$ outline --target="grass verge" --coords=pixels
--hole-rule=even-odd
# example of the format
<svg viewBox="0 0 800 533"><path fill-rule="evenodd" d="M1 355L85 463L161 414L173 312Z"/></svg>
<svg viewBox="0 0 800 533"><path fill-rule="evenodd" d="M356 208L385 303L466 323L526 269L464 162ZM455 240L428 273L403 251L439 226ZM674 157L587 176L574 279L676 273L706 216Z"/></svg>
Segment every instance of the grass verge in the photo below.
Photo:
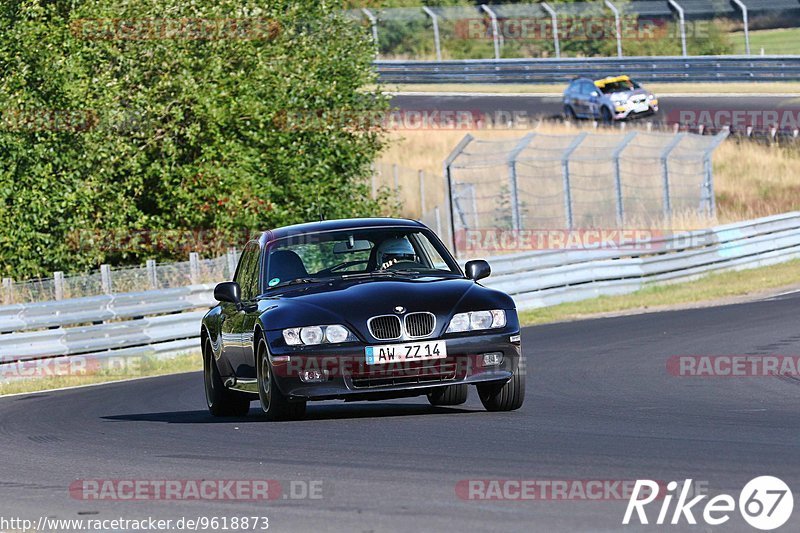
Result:
<svg viewBox="0 0 800 533"><path fill-rule="evenodd" d="M202 359L198 352L185 352L170 358L143 357L119 358L111 368L107 367L83 373L73 371L69 369L81 368L86 365L64 365L48 366L44 361L39 364L25 364L18 376L8 379L11 371L16 369L7 365L0 367L0 379L0 396L88 385L136 378L149 377L202 370Z"/></svg>
<svg viewBox="0 0 800 533"><path fill-rule="evenodd" d="M751 31L749 33L751 53L756 54L760 54L762 49L766 55L788 54L800 54L800 28L782 28L778 29L770 29ZM730 34L730 41L734 44L734 53L741 54L745 53L744 32L734 32Z"/></svg>
<svg viewBox="0 0 800 533"><path fill-rule="evenodd" d="M800 284L800 260L793 260L781 264L738 271L731 271L708 275L693 281L663 285L651 285L631 294L615 296L603 296L587 300L520 312L520 321L523 326L586 318L599 315L638 311L666 310L670 308L705 303L729 303L736 297L743 297Z"/></svg>

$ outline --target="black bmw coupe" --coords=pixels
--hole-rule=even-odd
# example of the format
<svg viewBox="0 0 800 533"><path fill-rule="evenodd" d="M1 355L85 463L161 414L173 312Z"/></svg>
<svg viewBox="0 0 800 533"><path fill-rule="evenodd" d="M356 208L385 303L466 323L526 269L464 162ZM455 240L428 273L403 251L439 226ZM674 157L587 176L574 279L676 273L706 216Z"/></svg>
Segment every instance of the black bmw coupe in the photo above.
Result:
<svg viewBox="0 0 800 533"><path fill-rule="evenodd" d="M435 233L418 221L374 218L324 221L291 226L265 232L244 247L233 281L217 284L214 294L219 303L202 319L201 338L204 361L204 378L208 409L215 416L241 416L248 412L251 401L258 399L269 420L302 418L308 400L376 400L425 395L433 406L458 405L467 401L468 385L476 385L481 402L490 411L517 410L524 402L525 382L519 324L514 302L507 294L484 287L477 282L491 273L487 261L468 261L464 273Z"/></svg>

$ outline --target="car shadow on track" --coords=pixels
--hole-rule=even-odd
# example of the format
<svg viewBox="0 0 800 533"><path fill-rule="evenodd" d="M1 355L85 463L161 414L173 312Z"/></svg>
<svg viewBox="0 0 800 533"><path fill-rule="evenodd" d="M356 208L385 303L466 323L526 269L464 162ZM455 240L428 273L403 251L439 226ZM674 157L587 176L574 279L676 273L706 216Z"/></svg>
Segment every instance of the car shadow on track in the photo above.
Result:
<svg viewBox="0 0 800 533"><path fill-rule="evenodd" d="M306 415L302 420L285 422L280 423L297 423L302 421L348 419L397 417L410 416L446 415L483 412L479 409L466 409L454 407L437 407L421 404L322 404L309 406ZM247 417L213 417L205 410L160 412L102 416L103 420L159 422L173 424L253 423L258 422L266 422L266 418L260 410L252 407Z"/></svg>

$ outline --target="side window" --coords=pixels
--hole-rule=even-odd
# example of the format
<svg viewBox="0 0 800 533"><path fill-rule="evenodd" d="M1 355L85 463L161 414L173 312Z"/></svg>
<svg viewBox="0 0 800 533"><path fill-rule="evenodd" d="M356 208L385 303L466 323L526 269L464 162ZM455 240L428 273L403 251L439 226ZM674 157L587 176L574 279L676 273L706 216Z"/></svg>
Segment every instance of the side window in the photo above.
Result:
<svg viewBox="0 0 800 533"><path fill-rule="evenodd" d="M249 261L252 255L253 251L249 246L246 246L241 255L234 275L233 280L237 283L242 287L244 286L243 281L247 267Z"/></svg>
<svg viewBox="0 0 800 533"><path fill-rule="evenodd" d="M258 274L260 263L260 250L257 242L251 242L246 245L237 271L235 280L241 287L243 300L250 300L257 296L258 288Z"/></svg>

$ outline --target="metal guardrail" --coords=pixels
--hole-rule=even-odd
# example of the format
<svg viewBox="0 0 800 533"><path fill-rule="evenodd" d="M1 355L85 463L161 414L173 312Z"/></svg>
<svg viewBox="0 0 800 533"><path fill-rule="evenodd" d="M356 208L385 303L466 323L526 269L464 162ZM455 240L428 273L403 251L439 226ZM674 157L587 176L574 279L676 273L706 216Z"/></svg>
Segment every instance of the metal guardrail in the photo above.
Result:
<svg viewBox="0 0 800 533"><path fill-rule="evenodd" d="M768 265L800 257L800 211L787 214L716 227L652 241L648 250L636 252L621 250L570 250L529 252L490 258L494 273L486 282L488 286L506 291L513 296L520 309L541 307L598 296L634 292L649 283L691 279L710 272ZM207 306L214 305L210 284L183 288L0 307L0 323L5 334L0 334L0 364L46 358L75 356L120 357L150 353L171 353L198 348L199 324Z"/></svg>
<svg viewBox="0 0 800 533"><path fill-rule="evenodd" d="M660 82L767 81L800 81L800 55L788 56L716 56L682 57L678 56L656 57L537 59L465 60L441 61L416 61L380 60L375 62L381 83L557 83L566 82L578 76L597 78L612 74L624 73L642 81Z"/></svg>

